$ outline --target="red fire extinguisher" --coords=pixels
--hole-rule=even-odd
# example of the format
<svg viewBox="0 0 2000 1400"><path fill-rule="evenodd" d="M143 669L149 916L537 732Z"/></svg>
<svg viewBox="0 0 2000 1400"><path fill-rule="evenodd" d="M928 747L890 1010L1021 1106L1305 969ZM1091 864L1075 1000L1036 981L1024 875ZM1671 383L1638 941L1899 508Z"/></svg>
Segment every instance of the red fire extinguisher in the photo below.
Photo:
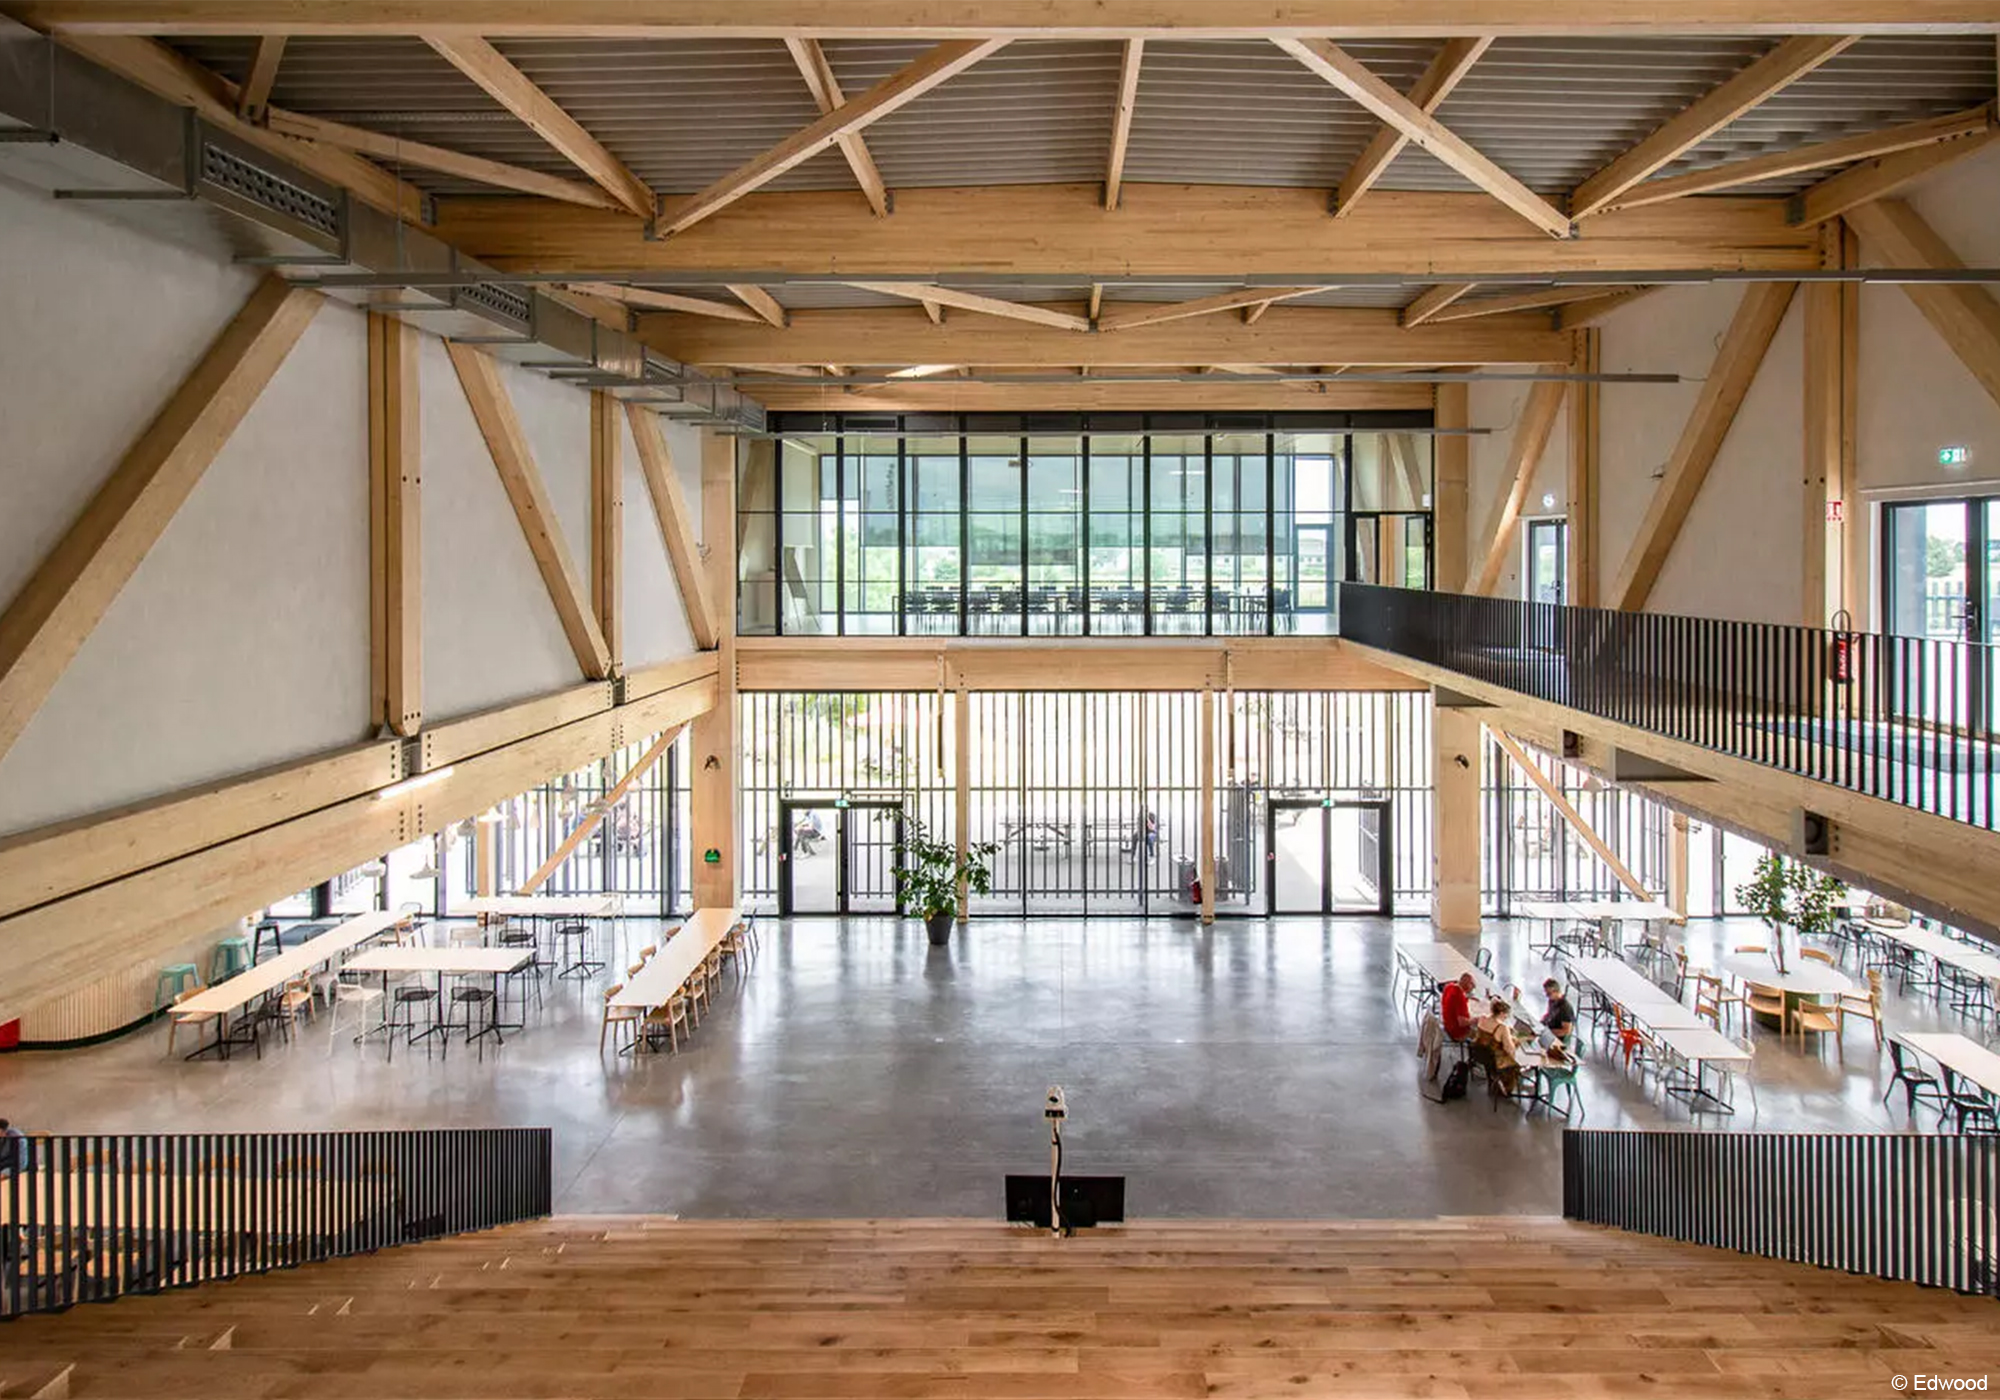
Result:
<svg viewBox="0 0 2000 1400"><path fill-rule="evenodd" d="M1838 609L1833 616L1828 669L1831 680L1837 684L1849 684L1853 678L1853 640L1850 634L1851 614L1845 609Z"/></svg>

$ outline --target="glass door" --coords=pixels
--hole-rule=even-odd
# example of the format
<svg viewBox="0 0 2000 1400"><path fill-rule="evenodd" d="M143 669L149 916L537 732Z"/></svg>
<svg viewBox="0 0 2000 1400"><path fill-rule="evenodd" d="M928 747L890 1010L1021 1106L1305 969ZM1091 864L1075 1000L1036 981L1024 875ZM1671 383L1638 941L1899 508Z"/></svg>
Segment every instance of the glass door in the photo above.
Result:
<svg viewBox="0 0 2000 1400"><path fill-rule="evenodd" d="M1330 524L1298 524L1294 529L1295 549L1295 612L1303 614L1326 614L1330 609L1332 528Z"/></svg>
<svg viewBox="0 0 2000 1400"><path fill-rule="evenodd" d="M1272 915L1362 913L1387 915L1392 912L1393 892L1391 834L1387 799L1292 799L1270 800L1266 859L1269 870L1267 909Z"/></svg>
<svg viewBox="0 0 2000 1400"><path fill-rule="evenodd" d="M1531 604L1549 605L1527 609L1528 646L1548 650L1556 649L1559 637L1559 619L1554 610L1566 601L1567 549L1567 519L1558 518L1529 520L1525 534L1525 599Z"/></svg>
<svg viewBox="0 0 2000 1400"><path fill-rule="evenodd" d="M2000 528L2000 498L1892 503L1884 506L1884 610L1887 631L1893 636L1936 642L1992 642L2000 619L2000 558L1995 558L1996 528ZM1956 728L1974 721L1990 724L1994 683L1983 666L1957 663L1950 653L1930 647L1891 650L1891 704L1900 715Z"/></svg>
<svg viewBox="0 0 2000 1400"><path fill-rule="evenodd" d="M825 915L841 913L839 833L841 812L833 801L818 803L785 801L780 803L779 882L780 914Z"/></svg>

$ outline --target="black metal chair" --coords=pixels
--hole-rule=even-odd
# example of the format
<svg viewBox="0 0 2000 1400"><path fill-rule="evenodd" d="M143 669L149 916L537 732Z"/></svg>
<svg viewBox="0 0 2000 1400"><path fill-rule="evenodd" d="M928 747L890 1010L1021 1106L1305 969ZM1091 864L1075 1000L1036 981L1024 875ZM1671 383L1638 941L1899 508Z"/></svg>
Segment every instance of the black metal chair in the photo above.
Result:
<svg viewBox="0 0 2000 1400"><path fill-rule="evenodd" d="M499 1022L497 993L493 988L461 985L453 990L446 1015L444 1044L448 1047L450 1030L461 1029L467 1044L479 1043L479 1057L483 1061L484 1039L489 1036L499 1045L505 1045Z"/></svg>
<svg viewBox="0 0 2000 1400"><path fill-rule="evenodd" d="M428 1041L439 1029L436 1019L438 994L434 988L415 984L399 986L394 990L387 1029L387 1054L391 1062L398 1032L403 1032L406 1045L413 1045L420 1040Z"/></svg>
<svg viewBox="0 0 2000 1400"><path fill-rule="evenodd" d="M1974 1125L1971 1130L1981 1133L2000 1132L2000 1110L1990 1096L1976 1083L1949 1067L1944 1068L1947 1107L1956 1114L1957 1132L1967 1133L1969 1124Z"/></svg>
<svg viewBox="0 0 2000 1400"><path fill-rule="evenodd" d="M1936 1076L1920 1068L1913 1068L1906 1059L1906 1047L1896 1039L1892 1038L1887 1042L1892 1064L1892 1075L1883 1095L1885 1105L1899 1083L1906 1091L1908 1112L1913 1116L1915 1105L1920 1099L1934 1103L1942 1113L1948 1111L1948 1095Z"/></svg>
<svg viewBox="0 0 2000 1400"><path fill-rule="evenodd" d="M275 954L281 954L284 950L281 927L277 921L268 919L259 922L255 927L251 953L252 966L261 961L265 940L269 939Z"/></svg>

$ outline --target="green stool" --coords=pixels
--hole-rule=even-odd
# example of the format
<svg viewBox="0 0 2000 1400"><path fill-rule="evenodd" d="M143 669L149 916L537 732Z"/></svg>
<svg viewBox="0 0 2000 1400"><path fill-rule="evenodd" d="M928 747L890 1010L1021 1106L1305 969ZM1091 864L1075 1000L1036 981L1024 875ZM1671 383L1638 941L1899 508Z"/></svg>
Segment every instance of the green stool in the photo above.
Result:
<svg viewBox="0 0 2000 1400"><path fill-rule="evenodd" d="M247 969L251 964L248 939L242 936L230 936L219 941L211 955L208 980L211 985L225 980Z"/></svg>
<svg viewBox="0 0 2000 1400"><path fill-rule="evenodd" d="M166 965L157 974L156 983L155 1011L166 1005L180 994L182 990L190 985L197 987L202 985L198 969L192 962Z"/></svg>

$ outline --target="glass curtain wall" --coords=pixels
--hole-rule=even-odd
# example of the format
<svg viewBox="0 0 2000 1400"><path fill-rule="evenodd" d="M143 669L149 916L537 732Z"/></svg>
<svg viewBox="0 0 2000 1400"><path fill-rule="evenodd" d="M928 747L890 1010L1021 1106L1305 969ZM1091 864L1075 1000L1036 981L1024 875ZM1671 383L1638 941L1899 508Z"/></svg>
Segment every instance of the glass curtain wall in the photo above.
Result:
<svg viewBox="0 0 2000 1400"><path fill-rule="evenodd" d="M1201 845L1200 696L1197 692L999 692L969 696L969 838L998 845L993 892L971 904L981 914L1191 914ZM1388 905L1397 914L1426 914L1431 888L1431 701L1420 692L1243 692L1216 695L1216 908L1223 915L1263 915L1302 808L1329 808L1324 869L1336 909L1372 900L1382 846L1388 847ZM799 805L897 801L941 839L955 839L956 733L949 698L930 692L822 694L762 693L740 696L743 892L753 907L776 907L780 823ZM1556 809L1489 743L1482 767L1487 912L1504 915L1514 899L1612 897L1616 880L1566 827ZM1650 889L1666 888L1668 811L1656 803L1557 768L1559 787Z"/></svg>
<svg viewBox="0 0 2000 1400"><path fill-rule="evenodd" d="M1175 636L1328 634L1334 631L1334 584L1342 580L1429 587L1431 438L1423 432L1224 430L1212 424L1195 431L1040 433L830 433L782 436L771 451L748 453L741 482L739 627L745 635Z"/></svg>

